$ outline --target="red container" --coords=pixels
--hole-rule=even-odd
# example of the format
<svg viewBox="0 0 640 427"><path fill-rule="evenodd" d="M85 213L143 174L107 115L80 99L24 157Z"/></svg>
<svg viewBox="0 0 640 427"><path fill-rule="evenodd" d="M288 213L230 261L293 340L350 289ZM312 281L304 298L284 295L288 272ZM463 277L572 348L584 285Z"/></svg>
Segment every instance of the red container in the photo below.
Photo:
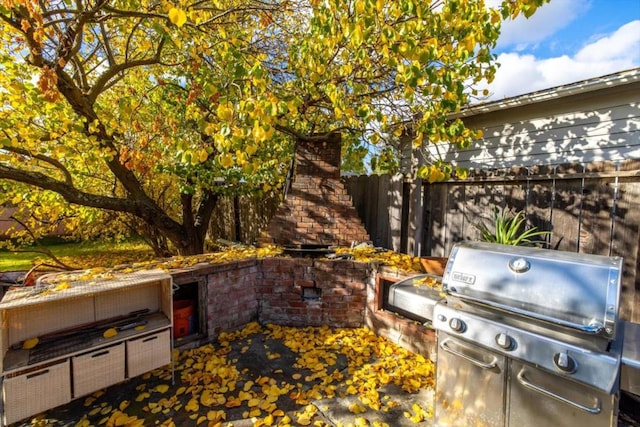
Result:
<svg viewBox="0 0 640 427"><path fill-rule="evenodd" d="M173 302L173 335L174 339L183 337L188 335L194 333L194 303L190 300L179 300Z"/></svg>

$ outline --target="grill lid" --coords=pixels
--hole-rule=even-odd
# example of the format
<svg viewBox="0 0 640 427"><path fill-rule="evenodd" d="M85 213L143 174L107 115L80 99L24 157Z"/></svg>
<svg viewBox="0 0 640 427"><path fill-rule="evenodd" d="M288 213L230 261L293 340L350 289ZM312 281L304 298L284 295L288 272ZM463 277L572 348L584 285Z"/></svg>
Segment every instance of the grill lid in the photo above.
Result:
<svg viewBox="0 0 640 427"><path fill-rule="evenodd" d="M609 340L614 340L619 304L622 258L565 252L545 249L512 246L480 242L463 242L455 245L451 252L443 278L443 288L446 293L462 300L478 303L514 313L558 324L589 334L604 336Z"/></svg>

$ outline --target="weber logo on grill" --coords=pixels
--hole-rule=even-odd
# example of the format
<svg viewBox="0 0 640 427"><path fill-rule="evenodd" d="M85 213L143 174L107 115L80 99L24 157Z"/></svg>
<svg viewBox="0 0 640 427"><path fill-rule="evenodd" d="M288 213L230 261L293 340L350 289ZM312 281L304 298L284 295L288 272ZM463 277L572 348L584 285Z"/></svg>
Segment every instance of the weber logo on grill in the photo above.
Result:
<svg viewBox="0 0 640 427"><path fill-rule="evenodd" d="M471 285L475 283L476 276L471 274L459 272L452 272L452 280L455 281L463 283L469 285Z"/></svg>

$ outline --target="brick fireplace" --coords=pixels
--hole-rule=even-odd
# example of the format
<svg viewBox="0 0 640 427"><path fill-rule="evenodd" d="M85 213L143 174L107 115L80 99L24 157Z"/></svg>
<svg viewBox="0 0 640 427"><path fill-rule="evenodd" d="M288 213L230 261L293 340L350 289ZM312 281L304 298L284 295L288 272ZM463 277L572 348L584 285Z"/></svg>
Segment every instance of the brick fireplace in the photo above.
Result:
<svg viewBox="0 0 640 427"><path fill-rule="evenodd" d="M349 246L354 242L370 242L370 238L340 178L341 150L341 135L336 133L321 139L298 140L295 149L295 166L292 181L283 201L260 239L260 244L276 244L282 246Z"/></svg>
<svg viewBox="0 0 640 427"><path fill-rule="evenodd" d="M200 331L203 341L214 339L220 332L239 328L252 321L297 326L368 327L402 345L427 355L435 345L435 337L432 331L411 321L403 321L397 316L382 309L381 296L376 292L380 266L374 262L359 262L342 258L330 259L307 253L304 257L293 251L294 257L279 257L233 261L224 264L202 265L172 272L175 283L187 288L197 282L201 291L198 295L198 312L202 314ZM260 244L274 244L287 247L350 246L352 242L369 242L370 238L340 178L341 150L341 139L338 133L327 138L298 141L296 145L294 174L285 198L259 241ZM389 281L401 280L387 273L384 277Z"/></svg>

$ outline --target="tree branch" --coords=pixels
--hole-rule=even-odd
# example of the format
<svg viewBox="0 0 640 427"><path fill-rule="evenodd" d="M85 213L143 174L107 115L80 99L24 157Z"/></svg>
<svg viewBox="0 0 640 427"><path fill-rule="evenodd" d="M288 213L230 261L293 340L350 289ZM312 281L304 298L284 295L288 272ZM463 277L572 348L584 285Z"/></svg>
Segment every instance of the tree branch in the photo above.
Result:
<svg viewBox="0 0 640 427"><path fill-rule="evenodd" d="M99 208L105 208L111 210L124 212L135 213L137 208L135 201L128 199L116 198L97 195L84 192L66 182L56 180L40 172L30 172L0 164L0 179L6 179L20 182L34 186L39 188L56 192L65 198L68 202L90 207Z"/></svg>
<svg viewBox="0 0 640 427"><path fill-rule="evenodd" d="M65 182L59 181L39 172L29 172L0 164L0 178L19 182L43 189L53 191L61 195L66 201L83 206L120 212L129 213L164 231L169 239L174 242L182 242L183 248L188 246L188 241L183 226L172 218L146 196L142 197L118 198L99 195L84 192Z"/></svg>
<svg viewBox="0 0 640 427"><path fill-rule="evenodd" d="M321 141L326 140L332 135L336 133L340 133L342 131L347 131L351 130L349 127L343 126L323 133L305 134L299 132L289 127L276 124L274 127L279 131L283 133L293 137L297 139L297 140L310 142L315 141Z"/></svg>
<svg viewBox="0 0 640 427"><path fill-rule="evenodd" d="M57 257L47 248L39 242L35 235L29 227L23 222L19 219L14 216L10 216L10 220L11 219L21 225L26 231L40 250L38 251L29 251L32 252L42 253L48 256L52 259L60 266L68 270L72 270L77 269L70 266L62 261ZM36 266L25 276L28 276L31 271L38 267Z"/></svg>
<svg viewBox="0 0 640 427"><path fill-rule="evenodd" d="M34 154L27 150L21 148L9 146L4 146L3 149L4 150L43 161L53 166L58 170L63 173L65 179L65 183L69 185L73 186L73 181L71 173L68 170L62 163L57 160L41 154Z"/></svg>
<svg viewBox="0 0 640 427"><path fill-rule="evenodd" d="M166 40L162 37L155 54L152 58L150 58L132 61L125 63L113 65L100 76L87 96L89 103L93 104L99 95L107 85L112 78L128 69L146 65L151 65L159 63L162 49Z"/></svg>

